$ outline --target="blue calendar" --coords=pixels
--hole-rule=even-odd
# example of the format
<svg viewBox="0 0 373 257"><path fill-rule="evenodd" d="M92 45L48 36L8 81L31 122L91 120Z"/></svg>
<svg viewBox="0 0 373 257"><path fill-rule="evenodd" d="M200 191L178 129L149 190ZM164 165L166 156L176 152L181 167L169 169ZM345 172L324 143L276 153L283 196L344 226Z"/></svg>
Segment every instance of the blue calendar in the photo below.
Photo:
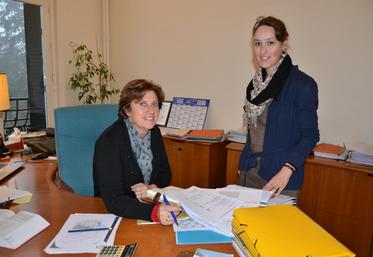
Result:
<svg viewBox="0 0 373 257"><path fill-rule="evenodd" d="M203 129L206 118L210 100L208 99L185 98L183 97L174 97L172 103L170 114L168 120L167 127L179 129L182 128L199 129Z"/></svg>

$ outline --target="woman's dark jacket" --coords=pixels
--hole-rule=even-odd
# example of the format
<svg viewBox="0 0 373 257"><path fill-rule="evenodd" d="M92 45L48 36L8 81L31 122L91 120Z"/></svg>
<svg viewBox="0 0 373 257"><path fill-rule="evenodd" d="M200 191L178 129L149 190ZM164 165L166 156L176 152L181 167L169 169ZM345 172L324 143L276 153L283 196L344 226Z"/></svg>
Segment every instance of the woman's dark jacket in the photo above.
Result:
<svg viewBox="0 0 373 257"><path fill-rule="evenodd" d="M136 219L151 220L152 205L139 202L134 194L131 190L131 186L137 183L144 183L144 179L132 149L128 132L126 125L122 119L119 119L103 132L96 142L93 163L93 175L95 196L101 196L108 210L114 214L123 217ZM152 164L153 168L149 184L155 184L160 188L168 186L171 180L171 171L160 131L158 127L154 127L151 131L151 148L153 155Z"/></svg>
<svg viewBox="0 0 373 257"><path fill-rule="evenodd" d="M316 82L308 75L299 70L297 66L293 66L279 96L271 102L268 111L263 146L263 152L261 155L260 169L258 174L264 179L268 181L283 167L284 163L290 163L297 169L293 173L285 190L293 190L300 189L303 182L304 172L304 163L306 159L319 139L318 120L317 116L318 100L318 90ZM256 166L256 159L250 151L250 141L247 140L239 161L239 170L244 172Z"/></svg>

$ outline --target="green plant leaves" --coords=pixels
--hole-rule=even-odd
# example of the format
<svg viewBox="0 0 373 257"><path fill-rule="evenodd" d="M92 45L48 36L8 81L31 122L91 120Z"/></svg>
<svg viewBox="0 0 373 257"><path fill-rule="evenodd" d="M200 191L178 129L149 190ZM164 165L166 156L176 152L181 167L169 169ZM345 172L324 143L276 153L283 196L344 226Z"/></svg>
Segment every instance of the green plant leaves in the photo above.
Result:
<svg viewBox="0 0 373 257"><path fill-rule="evenodd" d="M111 73L107 66L102 60L102 56L97 50L95 54L84 44L77 45L71 42L70 45L73 49L73 55L72 59L68 61L76 70L71 76L68 82L69 87L74 91L78 91L78 99L86 104L93 104L98 102L103 103L111 96L120 93L119 89L114 89L110 87L110 83L115 80L113 73Z"/></svg>

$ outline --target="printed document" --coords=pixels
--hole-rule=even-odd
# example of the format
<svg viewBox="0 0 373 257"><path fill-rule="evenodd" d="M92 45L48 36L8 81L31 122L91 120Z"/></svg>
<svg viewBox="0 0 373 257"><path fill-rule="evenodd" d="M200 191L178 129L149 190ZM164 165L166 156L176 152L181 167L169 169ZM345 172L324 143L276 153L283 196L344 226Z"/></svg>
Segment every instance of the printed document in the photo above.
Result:
<svg viewBox="0 0 373 257"><path fill-rule="evenodd" d="M7 247L5 248L15 249L27 241L47 227L49 224L44 218L37 214L25 211L20 211L15 214L13 211L5 209L0 209L0 247Z"/></svg>
<svg viewBox="0 0 373 257"><path fill-rule="evenodd" d="M233 216L233 212L235 208L244 207L254 207L270 205L285 204L294 204L295 199L285 195L280 195L272 199L273 192L267 191L235 185L228 185L227 187L215 189L207 189L199 188L194 186L187 189L169 192L168 194L179 201L186 212L192 219L206 227L206 228L227 236L232 236L231 229L231 223Z"/></svg>
<svg viewBox="0 0 373 257"><path fill-rule="evenodd" d="M229 236L231 235L231 221L234 209L242 206L242 202L238 200L230 198L220 194L214 189L202 189L194 186L182 191L169 192L177 199L181 202L182 206L189 216L210 229L222 234Z"/></svg>
<svg viewBox="0 0 373 257"><path fill-rule="evenodd" d="M122 218L116 216L112 214L91 214L75 213L70 216L56 236L44 250L46 252L50 254L73 253L98 253L102 246L107 245L113 245L116 232Z"/></svg>

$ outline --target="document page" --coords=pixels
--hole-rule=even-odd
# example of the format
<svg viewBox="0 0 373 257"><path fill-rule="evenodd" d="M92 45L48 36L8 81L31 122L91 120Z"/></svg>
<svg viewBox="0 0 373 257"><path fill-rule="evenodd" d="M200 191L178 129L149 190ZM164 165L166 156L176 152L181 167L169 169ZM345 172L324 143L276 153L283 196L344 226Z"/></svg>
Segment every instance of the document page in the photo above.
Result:
<svg viewBox="0 0 373 257"><path fill-rule="evenodd" d="M252 188L235 185L229 185L223 188L218 188L217 191L221 194L226 196L232 198L242 201L244 203L245 207L256 207L260 205L260 203L264 203L268 202L273 194L273 192Z"/></svg>
<svg viewBox="0 0 373 257"><path fill-rule="evenodd" d="M220 194L214 189L202 189L194 186L182 191L172 192L181 203L186 212L195 220L209 228L225 235L231 235L231 226L230 224L234 209L242 206L242 202L238 200L230 198Z"/></svg>
<svg viewBox="0 0 373 257"><path fill-rule="evenodd" d="M98 253L103 245L113 245L116 231L122 219L112 214L87 214L77 213L71 215L67 220L59 232L51 242L45 249L46 252L50 254L71 253Z"/></svg>
<svg viewBox="0 0 373 257"><path fill-rule="evenodd" d="M16 214L8 216L0 221L0 247L4 247L8 248L15 249L37 234L48 226L50 226L48 222L38 214L32 213L25 211L21 211Z"/></svg>
<svg viewBox="0 0 373 257"><path fill-rule="evenodd" d="M273 198L273 192L269 191L264 191L264 190L247 187L240 186L236 185L229 185L225 187L217 189L219 193L231 198L237 199L243 202L245 207L254 207L271 205L286 204L292 205L296 203L296 198L281 194Z"/></svg>

